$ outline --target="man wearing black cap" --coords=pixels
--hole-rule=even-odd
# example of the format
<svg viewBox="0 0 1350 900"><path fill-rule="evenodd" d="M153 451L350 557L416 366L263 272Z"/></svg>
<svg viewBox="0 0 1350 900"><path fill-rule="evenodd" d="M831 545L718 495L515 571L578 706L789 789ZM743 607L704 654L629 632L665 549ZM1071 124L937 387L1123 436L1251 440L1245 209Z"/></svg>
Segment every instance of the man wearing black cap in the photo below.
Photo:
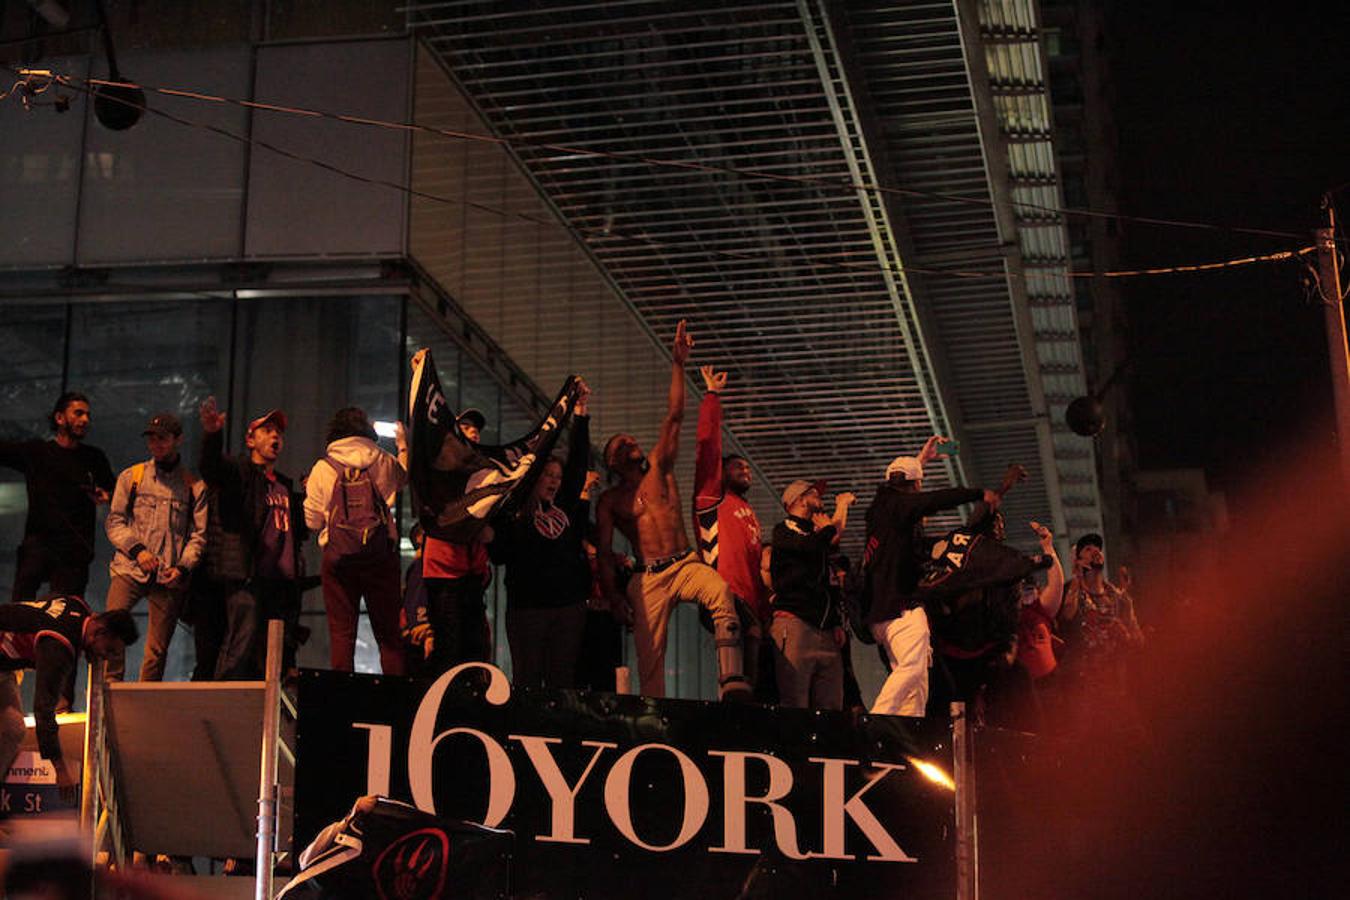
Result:
<svg viewBox="0 0 1350 900"><path fill-rule="evenodd" d="M787 517L775 527L772 540L771 571L775 607L770 631L775 647L775 671L781 706L842 710L844 674L841 652L844 640L842 615L830 590L829 557L846 524L848 510L856 498L850 493L841 493L836 498L833 518L826 517L823 512L824 483L798 480L788 485L781 498Z"/></svg>
<svg viewBox="0 0 1350 900"><path fill-rule="evenodd" d="M25 473L28 505L23 541L19 549L12 600L35 599L44 581L53 592L82 596L87 585L89 566L94 556L95 505L108 502L114 481L110 464L102 451L83 442L92 421L89 400L79 392L67 392L58 397L51 414L50 425L55 434L53 440L0 441L0 465Z"/></svg>
<svg viewBox="0 0 1350 900"><path fill-rule="evenodd" d="M143 433L151 458L125 469L118 477L104 531L116 551L109 565L110 583L107 599L107 609L132 609L142 597L149 597L149 622L140 676L141 681L162 681L167 650L182 609L190 572L199 563L206 540L207 510L204 486L181 461L182 428L179 419L169 412L152 416ZM125 671L125 653L117 652L108 658L107 678L121 681Z"/></svg>
<svg viewBox="0 0 1350 900"><path fill-rule="evenodd" d="M292 480L274 468L284 442L287 418L283 411L273 409L251 421L245 432L246 458L224 454L224 413L218 410L213 396L201 405L200 417L204 433L201 455L201 473L215 493L222 541L234 547L233 559L222 565L231 588L224 599L225 634L214 675L221 680L253 679L260 676L261 622L278 617L286 624L285 668L293 666L300 601L299 578L303 574L300 547L307 534L301 496L293 490Z"/></svg>
<svg viewBox="0 0 1350 900"><path fill-rule="evenodd" d="M469 408L460 413L456 421L460 431L468 440L477 443L481 441L481 434L486 425L486 417L481 411L475 408Z"/></svg>

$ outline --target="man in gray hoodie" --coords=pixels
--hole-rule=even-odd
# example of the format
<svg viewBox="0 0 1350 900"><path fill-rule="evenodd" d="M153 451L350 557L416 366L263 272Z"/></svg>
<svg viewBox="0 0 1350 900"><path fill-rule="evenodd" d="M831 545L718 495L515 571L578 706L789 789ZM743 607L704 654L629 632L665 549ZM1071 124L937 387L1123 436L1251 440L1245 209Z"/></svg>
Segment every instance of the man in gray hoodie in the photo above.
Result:
<svg viewBox="0 0 1350 900"><path fill-rule="evenodd" d="M398 491L407 483L406 444L401 425L397 435L398 457L376 445L376 434L363 409L349 407L338 410L328 426L326 455L315 463L306 480L305 519L309 528L318 532L323 553L321 580L329 627L331 667L338 671L353 671L360 603L363 596L379 649L382 673L400 676L404 671L403 643L400 635L401 581L396 524L391 513Z"/></svg>

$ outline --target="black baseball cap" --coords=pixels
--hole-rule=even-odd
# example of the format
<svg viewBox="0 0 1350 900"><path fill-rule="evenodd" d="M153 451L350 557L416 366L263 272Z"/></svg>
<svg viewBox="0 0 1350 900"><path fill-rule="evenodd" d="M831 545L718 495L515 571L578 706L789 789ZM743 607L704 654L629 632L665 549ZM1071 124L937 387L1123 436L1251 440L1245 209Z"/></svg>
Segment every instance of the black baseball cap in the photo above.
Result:
<svg viewBox="0 0 1350 900"><path fill-rule="evenodd" d="M466 408L456 419L457 423L466 421L472 424L481 431L486 427L486 418L482 411L476 408Z"/></svg>
<svg viewBox="0 0 1350 900"><path fill-rule="evenodd" d="M153 416L149 421L143 432L143 436L180 436L182 432L182 426L178 417L170 413L160 413Z"/></svg>
<svg viewBox="0 0 1350 900"><path fill-rule="evenodd" d="M1074 550L1075 554L1079 553L1085 546L1094 546L1100 549L1104 549L1104 540L1101 534L1097 533L1086 533L1077 540L1074 545Z"/></svg>

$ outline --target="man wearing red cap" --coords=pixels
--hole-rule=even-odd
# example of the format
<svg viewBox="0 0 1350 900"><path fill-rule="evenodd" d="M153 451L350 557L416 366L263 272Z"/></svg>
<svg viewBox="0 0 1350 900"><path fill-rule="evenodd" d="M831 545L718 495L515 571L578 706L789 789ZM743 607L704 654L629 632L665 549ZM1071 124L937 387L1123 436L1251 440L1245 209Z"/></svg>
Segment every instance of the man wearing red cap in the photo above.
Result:
<svg viewBox="0 0 1350 900"><path fill-rule="evenodd" d="M215 489L222 539L233 544L236 550L227 568L231 587L224 598L225 634L216 668L216 679L228 680L259 678L261 622L278 617L286 623L286 668L293 666L300 601L299 578L303 573L299 546L307 536L301 496L294 491L292 480L274 468L284 442L287 419L283 411L274 409L249 422L244 436L248 457L232 457L224 454L224 413L218 410L213 396L201 405L200 417L204 433L200 470L208 485Z"/></svg>

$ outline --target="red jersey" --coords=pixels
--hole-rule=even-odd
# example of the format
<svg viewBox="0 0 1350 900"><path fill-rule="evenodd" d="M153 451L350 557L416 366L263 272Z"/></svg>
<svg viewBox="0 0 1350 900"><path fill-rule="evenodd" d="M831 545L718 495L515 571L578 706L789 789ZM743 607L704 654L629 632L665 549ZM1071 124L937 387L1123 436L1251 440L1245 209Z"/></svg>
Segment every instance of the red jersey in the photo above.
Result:
<svg viewBox="0 0 1350 900"><path fill-rule="evenodd" d="M695 480L693 496L694 526L698 551L704 562L716 568L735 594L745 601L761 622L769 622L772 612L760 575L761 529L754 510L744 498L724 491L722 464L722 417L719 396L714 393L706 393L701 403L697 430Z"/></svg>
<svg viewBox="0 0 1350 900"><path fill-rule="evenodd" d="M468 544L451 542L427 536L425 540L423 554L423 578L457 579L472 574L486 576L489 571L489 562L486 544L481 541L474 541Z"/></svg>

